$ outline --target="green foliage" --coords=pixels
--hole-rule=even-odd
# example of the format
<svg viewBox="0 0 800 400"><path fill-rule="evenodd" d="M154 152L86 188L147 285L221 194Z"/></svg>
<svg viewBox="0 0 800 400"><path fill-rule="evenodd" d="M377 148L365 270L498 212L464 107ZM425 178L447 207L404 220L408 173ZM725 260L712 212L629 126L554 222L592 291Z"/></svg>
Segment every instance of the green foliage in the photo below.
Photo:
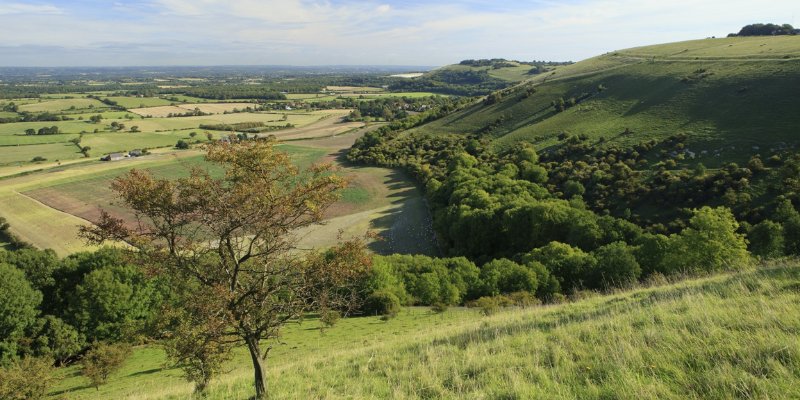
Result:
<svg viewBox="0 0 800 400"><path fill-rule="evenodd" d="M485 296L481 297L474 302L474 306L477 307L484 316L489 316L495 314L500 310L501 306L496 296Z"/></svg>
<svg viewBox="0 0 800 400"><path fill-rule="evenodd" d="M381 290L393 293L405 305L432 305L438 303L449 305L461 304L464 299L473 297L478 292L479 270L475 265L464 258L432 258L420 255L393 255L375 258L372 274L370 290L374 291Z"/></svg>
<svg viewBox="0 0 800 400"><path fill-rule="evenodd" d="M0 369L0 399L7 400L40 400L48 398L48 393L55 379L54 371L52 365L52 359L27 357L13 362L8 366Z"/></svg>
<svg viewBox="0 0 800 400"><path fill-rule="evenodd" d="M137 266L126 265L112 265L93 270L82 277L82 281L76 286L68 302L68 317L82 333L86 334L88 341L115 340L129 339L131 334L139 330L152 313L152 302L158 298Z"/></svg>
<svg viewBox="0 0 800 400"><path fill-rule="evenodd" d="M131 348L127 345L121 344L116 345L104 343L96 343L92 347L84 356L82 360L82 368L81 372L90 382L90 384L96 388L106 383L111 375L115 372L120 369L122 365L131 352Z"/></svg>
<svg viewBox="0 0 800 400"><path fill-rule="evenodd" d="M51 315L47 315L38 320L31 336L32 340L31 346L36 354L47 357L62 365L80 353L86 346L85 337L79 333L77 329L57 317Z"/></svg>
<svg viewBox="0 0 800 400"><path fill-rule="evenodd" d="M737 233L739 225L728 208L720 207L716 208L704 207L693 211L693 215L689 222L689 226L678 235L670 239L671 243L670 252L667 257L667 263L674 265L677 270L690 273L703 272L710 272L742 266L748 263L747 243L744 235Z"/></svg>
<svg viewBox="0 0 800 400"><path fill-rule="evenodd" d="M586 277L590 275L597 265L597 260L592 254L586 253L579 249L564 243L556 242L552 242L544 246L536 249L527 254L523 257L526 262L536 261L544 265L547 269L558 281L560 287L569 291L584 286L584 281Z"/></svg>
<svg viewBox="0 0 800 400"><path fill-rule="evenodd" d="M393 318L400 312L401 308L399 299L392 293L384 291L378 291L373 293L367 298L363 307L363 312L368 315L379 315L388 318Z"/></svg>
<svg viewBox="0 0 800 400"><path fill-rule="evenodd" d="M597 261L595 268L589 273L594 277L589 281L605 289L615 287L625 287L637 282L641 274L641 269L629 246L624 242L614 242L601 247L594 251L593 254Z"/></svg>
<svg viewBox="0 0 800 400"><path fill-rule="evenodd" d="M0 263L0 365L7 364L16 358L19 350L19 343L23 338L27 329L33 326L39 313L38 307L42 300L42 294L31 287L30 283L26 279L24 273L11 265Z"/></svg>
<svg viewBox="0 0 800 400"><path fill-rule="evenodd" d="M764 220L750 229L746 235L750 243L749 249L754 255L766 258L771 258L783 256L785 248L783 227L778 223L768 220Z"/></svg>
<svg viewBox="0 0 800 400"><path fill-rule="evenodd" d="M485 264L481 268L480 278L483 284L482 294L485 296L491 296L515 292L522 292L535 293L538 287L537 273L530 268L518 264L508 259L497 259Z"/></svg>

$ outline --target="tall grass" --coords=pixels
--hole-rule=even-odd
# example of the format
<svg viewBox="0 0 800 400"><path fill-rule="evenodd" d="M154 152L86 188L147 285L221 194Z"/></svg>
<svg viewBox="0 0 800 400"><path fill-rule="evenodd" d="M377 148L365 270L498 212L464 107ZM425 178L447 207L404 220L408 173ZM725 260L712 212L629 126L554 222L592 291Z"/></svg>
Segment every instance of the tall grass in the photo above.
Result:
<svg viewBox="0 0 800 400"><path fill-rule="evenodd" d="M395 398L578 399L800 398L800 269L797 265L721 276L587 299L576 303L507 312L492 317L475 319L457 326L422 331L358 348L343 348L302 359L271 371L271 389L275 398ZM247 398L251 393L249 376L229 376L216 383L211 399Z"/></svg>
<svg viewBox="0 0 800 400"><path fill-rule="evenodd" d="M800 398L800 264L788 261L782 265L606 295L591 296L572 303L506 311L489 317L482 317L478 311L453 308L439 315L422 308L407 309L397 319L383 322L374 317L345 319L321 336L313 320L289 329L275 353L269 372L269 386L274 399L392 398L399 399L762 399ZM174 369L159 370L164 354L154 346L138 350L123 372L99 391L81 387L80 377L70 376L71 370L62 371L68 382L58 391L68 398L191 399L192 389ZM246 353L240 352L225 374L213 381L208 399L247 399L254 393Z"/></svg>

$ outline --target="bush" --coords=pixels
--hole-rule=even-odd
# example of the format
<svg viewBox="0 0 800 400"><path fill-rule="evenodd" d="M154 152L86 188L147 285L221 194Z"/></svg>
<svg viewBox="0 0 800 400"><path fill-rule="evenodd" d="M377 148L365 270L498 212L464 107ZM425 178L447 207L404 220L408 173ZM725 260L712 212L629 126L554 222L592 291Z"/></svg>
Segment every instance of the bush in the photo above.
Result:
<svg viewBox="0 0 800 400"><path fill-rule="evenodd" d="M623 242L614 242L598 249L593 253L598 262L593 273L594 277L591 281L595 287L606 289L613 287L625 287L637 281L641 273L641 269L636 259L633 255L630 248Z"/></svg>
<svg viewBox="0 0 800 400"><path fill-rule="evenodd" d="M440 313L444 312L448 309L448 305L444 303L440 302L436 302L438 303L434 303L431 307L431 310L436 313Z"/></svg>
<svg viewBox="0 0 800 400"><path fill-rule="evenodd" d="M181 139L177 141L175 147L178 149L188 149L189 147L189 143Z"/></svg>
<svg viewBox="0 0 800 400"><path fill-rule="evenodd" d="M748 238L750 242L750 250L755 255L767 258L779 257L784 255L784 238L783 227L779 224L769 220L765 220L751 228L748 233Z"/></svg>
<svg viewBox="0 0 800 400"><path fill-rule="evenodd" d="M365 303L364 310L365 313L371 315L379 315L390 318L394 317L400 312L401 308L400 301L395 294L385 291L377 291L368 297Z"/></svg>
<svg viewBox="0 0 800 400"><path fill-rule="evenodd" d="M493 295L523 291L534 293L538 286L537 275L533 270L515 263L507 259L498 259L485 264L481 269L480 278L484 285L483 295Z"/></svg>
<svg viewBox="0 0 800 400"><path fill-rule="evenodd" d="M31 400L44 399L48 397L49 388L54 379L52 361L42 358L33 358L29 357L16 362L5 368L0 369L0 399L7 400Z"/></svg>
<svg viewBox="0 0 800 400"><path fill-rule="evenodd" d="M473 304L476 307L480 309L481 314L485 316L489 316L497 313L500 309L500 303L496 297L492 296L485 296L476 300Z"/></svg>
<svg viewBox="0 0 800 400"><path fill-rule="evenodd" d="M340 311L327 309L321 312L320 316L320 320L325 327L332 327L338 322L341 317Z"/></svg>
<svg viewBox="0 0 800 400"><path fill-rule="evenodd" d="M542 304L540 303L542 302L529 292L525 291L521 291L517 292L511 293L507 296L513 302L515 306L522 308L526 308Z"/></svg>
<svg viewBox="0 0 800 400"><path fill-rule="evenodd" d="M131 352L131 348L127 345L123 344L113 344L97 343L85 355L83 361L82 374L90 380L92 386L99 389L99 386L106 383L110 375L119 369Z"/></svg>

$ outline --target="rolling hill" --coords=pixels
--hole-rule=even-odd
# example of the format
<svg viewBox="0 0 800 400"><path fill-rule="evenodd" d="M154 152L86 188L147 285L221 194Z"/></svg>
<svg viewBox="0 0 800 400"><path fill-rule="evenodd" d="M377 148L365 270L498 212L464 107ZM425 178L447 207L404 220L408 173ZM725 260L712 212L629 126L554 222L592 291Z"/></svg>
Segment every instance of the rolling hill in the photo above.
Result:
<svg viewBox="0 0 800 400"><path fill-rule="evenodd" d="M406 309L395 319L383 322L377 317L348 318L321 335L313 318L289 329L271 357L270 389L274 398L514 398L549 399L653 398L668 399L691 398L792 398L800 396L800 347L795 337L800 328L796 305L800 298L800 267L792 263L606 295L594 295L571 303L512 310L484 317L475 309L454 308L438 314L423 308ZM179 370L166 368L163 350L152 345L138 348L111 383L96 390L86 385L75 366L60 370L63 379L53 392L76 399L123 398L129 399L190 398L192 387L181 379ZM209 399L246 399L251 395L252 385L246 352L237 352L224 374L212 383Z"/></svg>
<svg viewBox="0 0 800 400"><path fill-rule="evenodd" d="M795 146L800 122L798 88L800 84L800 36L775 37L745 37L698 40L634 48L608 53L531 77L514 87L498 91L488 100L417 129L421 132L482 134L492 136L496 147L503 148L519 141L533 142L541 149L554 145L560 133L587 135L592 140L629 145L651 139L662 139L681 132L689 137L687 144L696 154L705 156L704 163L712 165L719 160L740 160L755 152ZM555 108L564 99L563 112Z"/></svg>

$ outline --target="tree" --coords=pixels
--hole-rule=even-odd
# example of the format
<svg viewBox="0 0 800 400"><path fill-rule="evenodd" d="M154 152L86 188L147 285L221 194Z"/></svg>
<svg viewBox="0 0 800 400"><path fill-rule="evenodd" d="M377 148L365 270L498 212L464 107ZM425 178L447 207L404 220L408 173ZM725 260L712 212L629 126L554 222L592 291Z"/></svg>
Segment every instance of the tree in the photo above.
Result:
<svg viewBox="0 0 800 400"><path fill-rule="evenodd" d="M96 115L94 115L89 118L92 123L97 124L101 122L103 118L102 115L98 114Z"/></svg>
<svg viewBox="0 0 800 400"><path fill-rule="evenodd" d="M686 272L710 272L742 265L748 261L747 242L743 234L737 233L739 225L730 210L724 207L711 208L706 206L694 211L688 226L678 235L671 237L670 251L667 257L667 262L672 264Z"/></svg>
<svg viewBox="0 0 800 400"><path fill-rule="evenodd" d="M177 141L175 147L178 149L188 149L189 147L189 146L188 142L185 141L181 139Z"/></svg>
<svg viewBox="0 0 800 400"><path fill-rule="evenodd" d="M594 286L606 289L614 287L624 287L632 283L636 282L641 274L641 269L630 248L623 242L619 241L600 247L592 253L598 261L593 272L594 278L592 282Z"/></svg>
<svg viewBox="0 0 800 400"><path fill-rule="evenodd" d="M131 352L131 348L125 344L115 344L97 343L83 356L82 374L89 379L92 385L99 390L99 386L106 383L110 375L119 369Z"/></svg>
<svg viewBox="0 0 800 400"><path fill-rule="evenodd" d="M750 229L748 233L748 238L750 242L750 246L751 252L755 255L766 258L779 257L784 255L784 231L782 226L775 222L768 220L764 220Z"/></svg>
<svg viewBox="0 0 800 400"><path fill-rule="evenodd" d="M135 133L139 132L140 131L138 126L131 126L130 128L130 132Z"/></svg>
<svg viewBox="0 0 800 400"><path fill-rule="evenodd" d="M135 331L134 327L141 326L151 315L151 302L157 299L141 271L133 265L123 265L115 264L95 269L83 276L82 281L75 288L68 301L69 321L84 334L90 342L104 340L118 341Z"/></svg>
<svg viewBox="0 0 800 400"><path fill-rule="evenodd" d="M26 129L25 132L26 135L34 135L36 134L36 130L32 128L28 128L30 129Z"/></svg>
<svg viewBox="0 0 800 400"><path fill-rule="evenodd" d="M33 325L39 312L37 308L42 301L42 294L32 288L26 279L24 273L11 265L0 263L0 365L16 358L18 350L18 341L23 337L26 330Z"/></svg>
<svg viewBox="0 0 800 400"><path fill-rule="evenodd" d="M489 296L525 291L526 292L535 293L538 286L537 275L533 270L515 263L507 259L496 259L482 266L481 271L480 278L484 285L483 294Z"/></svg>
<svg viewBox="0 0 800 400"><path fill-rule="evenodd" d="M222 317L224 330L222 339L229 343L244 343L249 350L253 366L256 397L262 399L267 396L266 364L271 345L264 349L262 341L276 338L286 323L297 320L312 310L340 309L346 314L352 310L361 294L356 290L368 271L370 262L362 240L356 239L345 242L324 253L303 256L295 250L296 238L291 234L298 229L320 221L326 208L338 199L337 191L347 185L346 180L334 174L330 164L316 164L302 170L293 165L288 154L275 150L273 141L254 140L237 143L215 143L208 147L206 159L225 168L225 175L216 179L203 169L193 169L189 177L173 180L156 178L146 172L133 170L113 182L112 188L143 222L132 227L104 212L95 227L84 227L81 232L92 242L99 243L109 239L124 240L136 251L132 257L168 282L170 286L195 296L206 296L213 306L189 310L201 322Z"/></svg>

